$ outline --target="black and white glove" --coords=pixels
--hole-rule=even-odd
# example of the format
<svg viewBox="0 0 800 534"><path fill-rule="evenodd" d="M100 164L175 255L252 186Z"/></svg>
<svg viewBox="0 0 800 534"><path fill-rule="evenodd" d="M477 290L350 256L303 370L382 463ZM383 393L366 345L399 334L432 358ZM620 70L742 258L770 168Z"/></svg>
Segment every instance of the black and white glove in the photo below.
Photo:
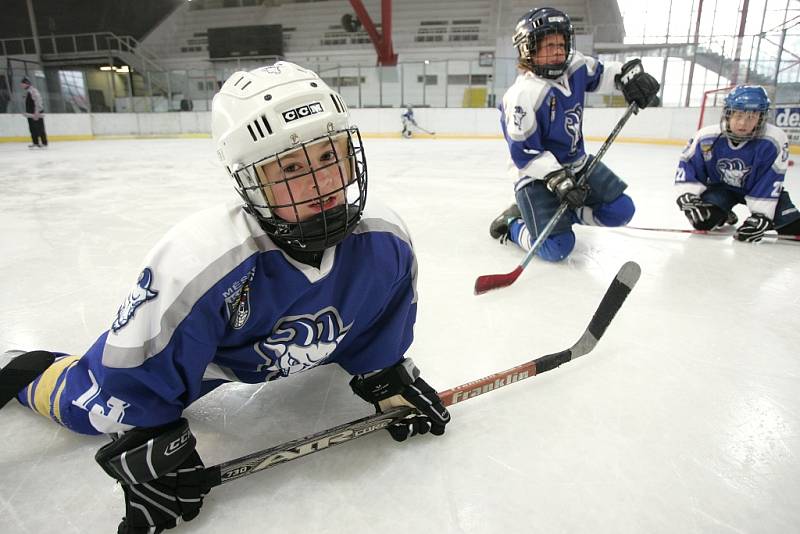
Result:
<svg viewBox="0 0 800 534"><path fill-rule="evenodd" d="M210 475L206 475L203 463L195 449L196 441L188 426L186 419L182 418L177 421L157 428L135 428L101 448L94 457L104 471L122 484L125 500L125 516L118 527L118 534L157 534L174 527L182 521L190 521L199 514L205 496L212 488Z"/></svg>
<svg viewBox="0 0 800 534"><path fill-rule="evenodd" d="M657 105L656 97L660 87L659 82L652 76L644 71L642 64L640 59L635 59L627 62L623 65L620 73L614 77L616 87L622 92L628 105L634 101L641 110L652 104Z"/></svg>
<svg viewBox="0 0 800 534"><path fill-rule="evenodd" d="M419 370L410 358L406 358L393 366L367 375L354 376L350 383L351 388L359 397L375 406L377 412L382 412L389 407L401 405L408 405L418 410L399 422L386 428L395 441L401 442L414 435L430 433L436 436L444 434L446 425L450 422L450 415L435 390L419 377Z"/></svg>
<svg viewBox="0 0 800 534"><path fill-rule="evenodd" d="M698 226L709 220L712 214L713 205L707 202L703 201L701 197L692 193L684 193L678 197L676 201L678 206L693 226Z"/></svg>
<svg viewBox="0 0 800 534"><path fill-rule="evenodd" d="M570 208L575 209L582 207L585 203L591 188L585 183L579 185L577 179L570 169L565 167L547 174L543 179L547 188L557 196L560 202L566 202Z"/></svg>
<svg viewBox="0 0 800 534"><path fill-rule="evenodd" d="M747 242L759 242L763 237L765 232L774 228L773 222L763 214L759 213L754 213L744 221L742 225L736 230L735 238L740 241Z"/></svg>

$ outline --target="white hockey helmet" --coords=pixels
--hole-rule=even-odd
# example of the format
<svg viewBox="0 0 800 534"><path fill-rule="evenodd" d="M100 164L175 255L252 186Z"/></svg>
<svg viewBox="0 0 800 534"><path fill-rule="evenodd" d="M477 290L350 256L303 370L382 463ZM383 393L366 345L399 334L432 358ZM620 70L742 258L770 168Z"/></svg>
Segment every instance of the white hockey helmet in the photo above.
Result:
<svg viewBox="0 0 800 534"><path fill-rule="evenodd" d="M365 205L367 182L366 161L359 131L349 124L349 111L343 100L314 72L289 62L280 62L247 72L240 71L233 74L214 97L212 105L212 135L218 157L226 167L249 212L255 216L269 236L279 244L301 251L320 251L335 245L347 237L359 221ZM304 176L312 178L315 189L319 191L317 174L330 164L339 167L340 185L334 192L344 197L344 202L330 209L317 209L319 213L308 219L287 220L276 215L275 210L291 208L296 215L300 205L314 203L322 206L327 200L321 197L297 199L291 194L291 202L278 205L271 189L281 183L287 190L292 181ZM285 168L281 161L291 154L301 154L305 159L304 167L307 171L299 175ZM325 143L327 163L321 166L311 161L309 146ZM268 164L277 169L282 178L266 180L262 171Z"/></svg>

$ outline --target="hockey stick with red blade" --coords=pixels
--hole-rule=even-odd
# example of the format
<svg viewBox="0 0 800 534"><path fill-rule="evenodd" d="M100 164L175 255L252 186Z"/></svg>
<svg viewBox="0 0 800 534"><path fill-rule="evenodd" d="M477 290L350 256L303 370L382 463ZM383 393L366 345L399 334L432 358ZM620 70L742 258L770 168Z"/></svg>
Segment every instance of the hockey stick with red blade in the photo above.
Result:
<svg viewBox="0 0 800 534"><path fill-rule="evenodd" d="M621 228L634 230L663 232L680 233L699 235L704 235L720 237L731 237L735 234L713 231L708 231L692 229L655 228L630 226L625 226ZM796 241L800 241L800 235L792 235L767 233L763 236L766 238L773 238L779 240Z"/></svg>
<svg viewBox="0 0 800 534"><path fill-rule="evenodd" d="M619 310L639 278L641 271L637 263L630 261L622 266L604 295L588 326L578 341L566 350L540 357L507 370L472 381L438 393L445 407L456 404L555 368L574 359L587 354L593 349ZM212 478L212 487L226 483L255 473L364 436L388 427L411 414L413 409L403 406L356 420L301 438L213 466L208 467L206 471Z"/></svg>
<svg viewBox="0 0 800 534"><path fill-rule="evenodd" d="M474 293L479 295L495 289L509 286L515 282L532 259L537 251L548 237L568 207L567 202L562 202L558 210L541 232L519 265L511 272L504 274L481 275L475 280ZM582 185L593 171L632 114L638 113L639 108L635 103L631 103L593 159L577 183Z"/></svg>

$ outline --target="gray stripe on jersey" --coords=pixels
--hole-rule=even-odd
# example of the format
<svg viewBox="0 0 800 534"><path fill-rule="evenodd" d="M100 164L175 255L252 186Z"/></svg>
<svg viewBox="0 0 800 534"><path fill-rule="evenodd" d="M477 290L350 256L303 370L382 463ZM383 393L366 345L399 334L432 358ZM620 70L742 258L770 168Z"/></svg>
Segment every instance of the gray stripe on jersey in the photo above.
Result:
<svg viewBox="0 0 800 534"><path fill-rule="evenodd" d="M131 368L140 366L148 359L162 351L168 344L178 326L189 314L194 305L216 283L255 253L278 249L267 236L263 235L249 238L214 261L186 285L178 297L163 314L160 321L160 330L158 335L146 341L140 347L117 347L107 343L104 348L102 362L104 366L116 368Z"/></svg>
<svg viewBox="0 0 800 534"><path fill-rule="evenodd" d="M413 303L418 302L417 281L417 275L418 269L416 257L410 237L404 227L393 222L378 218L363 218L353 232L355 234L374 232L387 232L391 233L407 243L412 253L412 275Z"/></svg>

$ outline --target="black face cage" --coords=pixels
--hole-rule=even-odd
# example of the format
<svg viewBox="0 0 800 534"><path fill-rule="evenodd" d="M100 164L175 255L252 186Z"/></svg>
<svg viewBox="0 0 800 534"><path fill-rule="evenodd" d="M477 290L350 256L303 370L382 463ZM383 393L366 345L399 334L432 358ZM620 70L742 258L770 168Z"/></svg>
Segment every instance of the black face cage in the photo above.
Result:
<svg viewBox="0 0 800 534"><path fill-rule="evenodd" d="M526 42L527 53L518 47L520 65L532 71L537 75L545 78L554 79L562 75L567 69L572 58L572 54L574 49L574 38L571 23L567 23L545 28L535 29L527 33L525 44ZM534 60L537 50L537 42L546 36L553 34L560 34L564 36L565 46L565 60L557 64L535 65ZM536 20L531 23L533 24L540 21Z"/></svg>
<svg viewBox="0 0 800 534"><path fill-rule="evenodd" d="M358 223L365 206L367 193L367 165L360 132L356 126L342 130L336 130L265 158L232 173L237 185L237 190L246 204L249 212L255 216L266 233L277 243L299 251L318 252L334 246L346 238ZM344 200L342 204L323 211L305 220L299 221L298 206L317 203L323 205L326 199L342 193ZM308 172L288 176L282 160L287 154L301 149L308 166ZM321 194L317 176L318 172L332 166L338 168L338 182L334 190ZM315 168L307 148L318 143L328 144L334 156L330 161ZM308 176L312 177L316 194L304 199L295 199L291 183ZM283 178L266 184L262 183L257 169L269 160L277 162ZM276 203L270 188L284 182L290 197L290 202L282 204ZM285 208L293 210L297 222L286 220L274 214L274 209ZM341 136L346 136L346 154L339 154L336 143ZM350 176L346 176L343 167L349 170Z"/></svg>

